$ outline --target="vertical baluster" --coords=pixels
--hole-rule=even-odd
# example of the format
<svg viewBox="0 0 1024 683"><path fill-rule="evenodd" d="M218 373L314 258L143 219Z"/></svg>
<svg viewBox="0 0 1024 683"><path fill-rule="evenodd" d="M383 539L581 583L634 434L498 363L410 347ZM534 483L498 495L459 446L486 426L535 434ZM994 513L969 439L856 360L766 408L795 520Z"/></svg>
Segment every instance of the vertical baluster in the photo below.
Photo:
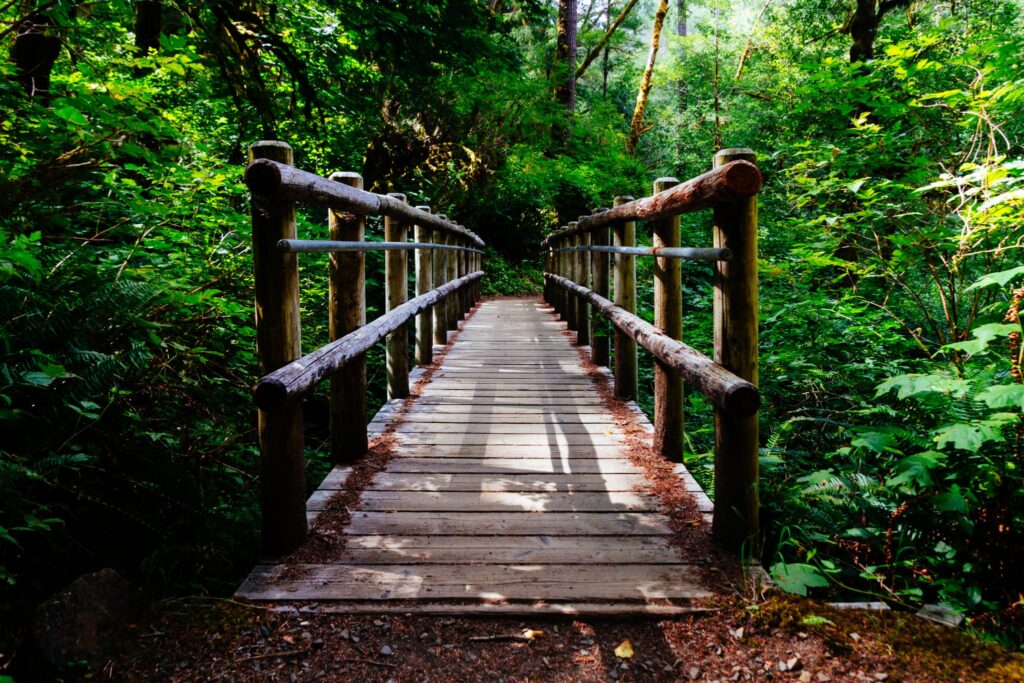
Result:
<svg viewBox="0 0 1024 683"><path fill-rule="evenodd" d="M672 462L681 461L683 448L684 391L682 378L678 373L655 359L654 378L654 449ZM682 309L681 260L673 258L656 257L654 267L654 324L672 339L682 340ZM654 222L653 227L653 247L658 248L674 248L680 246L680 222L677 216ZM659 178L654 183L653 192L657 194L677 185L679 181L674 178Z"/></svg>
<svg viewBox="0 0 1024 683"><path fill-rule="evenodd" d="M432 361L433 325L432 311L427 309L416 316L416 341L415 362L420 365L429 365ZM429 293L434 286L432 278L433 250L428 247L422 247L415 250L416 292L417 296ZM432 230L428 226L416 225L414 229L414 241L421 243L431 243ZM416 206L416 208L430 214L430 206Z"/></svg>
<svg viewBox="0 0 1024 683"><path fill-rule="evenodd" d="M615 361L614 359L615 395L628 400L636 400L638 380L637 369L637 343L627 334L616 329L614 337ZM635 256L615 253L614 302L629 313L636 313L635 262ZM613 229L615 246L626 247L635 246L635 221L627 221L614 224ZM621 196L614 199L615 206L633 201L633 197Z"/></svg>
<svg viewBox="0 0 1024 683"><path fill-rule="evenodd" d="M252 195L252 222L257 348L260 374L265 375L301 357L301 328L299 304L297 255L278 252L278 240L296 238L295 207L291 200ZM280 408L267 411L260 409L258 417L258 436L260 448L260 474L263 551L271 556L285 554L301 544L307 533L303 428L301 401L294 401ZM289 165L293 162L291 146L279 141L260 141L250 147L250 161L263 158Z"/></svg>
<svg viewBox="0 0 1024 683"><path fill-rule="evenodd" d="M386 363L387 369L388 399L406 398L409 394L408 325L402 325L388 336L386 343ZM401 249L387 250L385 256L386 303L386 310L390 311L405 303L408 298L408 256L406 251ZM407 225L397 219L386 216L384 224L385 240L391 242L407 242ZM405 194L389 192L389 196L405 203Z"/></svg>
<svg viewBox="0 0 1024 683"><path fill-rule="evenodd" d="M433 323L433 344L443 346L447 344L447 322L446 315L447 307L445 301L440 301L432 307ZM447 280L447 250L436 248L433 252L432 265L432 280L435 287L444 284ZM442 246L445 242L445 233L435 228L431 233L431 241Z"/></svg>
<svg viewBox="0 0 1024 683"><path fill-rule="evenodd" d="M596 365L608 367L610 361L610 339L608 335L608 325L603 316L597 315L592 326L592 360ZM609 276L610 254L602 252L591 252L591 267L593 274L593 288L596 294L604 298L609 298L610 280ZM610 242L610 229L606 226L591 231L591 243L595 246L608 246ZM595 214L607 210L603 208L594 209Z"/></svg>
<svg viewBox="0 0 1024 683"><path fill-rule="evenodd" d="M366 416L366 360L364 355L350 361L331 378L329 391L331 448L332 459L336 463L353 462L368 451ZM332 342L360 328L366 323L365 298L365 252L333 252L329 258L329 335ZM365 218L358 215L328 210L330 240L363 242L365 231ZM331 174L331 179L359 189L363 188L363 178L357 173L348 172Z"/></svg>
<svg viewBox="0 0 1024 683"><path fill-rule="evenodd" d="M582 249L590 246L591 237L589 231L584 230L576 235L575 246L582 248L576 254L577 271L579 279L578 284L586 288L590 289L592 285L590 271L590 254ZM577 343L581 346L589 346L591 342L591 316L590 305L582 298L578 298L578 324Z"/></svg>
<svg viewBox="0 0 1024 683"><path fill-rule="evenodd" d="M757 199L751 196L713 209L714 247L731 249L731 260L716 262L714 298L714 338L715 360L733 373L757 385L758 381L758 328ZM758 415L742 418L730 417L716 407L715 414L715 504L713 530L715 538L736 551L745 548L748 554L757 558L757 536L759 529L759 510ZM755 163L756 155L750 149L726 149L718 152L713 159L715 168L740 159Z"/></svg>

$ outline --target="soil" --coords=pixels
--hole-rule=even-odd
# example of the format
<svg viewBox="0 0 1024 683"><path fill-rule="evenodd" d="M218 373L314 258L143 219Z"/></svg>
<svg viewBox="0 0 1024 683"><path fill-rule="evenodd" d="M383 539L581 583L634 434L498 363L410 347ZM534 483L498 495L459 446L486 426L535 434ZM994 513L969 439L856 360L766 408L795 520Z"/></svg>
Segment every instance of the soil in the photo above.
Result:
<svg viewBox="0 0 1024 683"><path fill-rule="evenodd" d="M167 604L161 618L141 628L122 653L108 660L97 678L115 681L280 681L355 680L363 682L488 681L783 681L822 683L829 681L1024 681L1024 658L965 634L904 613L837 610L816 602L777 595L757 602L737 596L721 602L715 612L667 620L494 619L318 614L289 609L279 612L228 601L179 601ZM629 640L632 657L625 657L623 642Z"/></svg>

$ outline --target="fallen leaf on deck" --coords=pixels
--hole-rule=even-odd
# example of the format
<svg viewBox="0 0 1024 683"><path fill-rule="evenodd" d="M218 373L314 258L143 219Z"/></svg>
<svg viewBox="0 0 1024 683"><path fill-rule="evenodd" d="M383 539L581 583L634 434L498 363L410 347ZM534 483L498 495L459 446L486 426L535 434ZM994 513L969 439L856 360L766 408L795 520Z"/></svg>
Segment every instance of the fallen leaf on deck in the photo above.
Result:
<svg viewBox="0 0 1024 683"><path fill-rule="evenodd" d="M531 640L543 635L544 631L529 629L524 629L523 633L523 637Z"/></svg>
<svg viewBox="0 0 1024 683"><path fill-rule="evenodd" d="M628 659L633 657L634 651L631 643L629 639L625 639L614 651L614 654L621 659Z"/></svg>

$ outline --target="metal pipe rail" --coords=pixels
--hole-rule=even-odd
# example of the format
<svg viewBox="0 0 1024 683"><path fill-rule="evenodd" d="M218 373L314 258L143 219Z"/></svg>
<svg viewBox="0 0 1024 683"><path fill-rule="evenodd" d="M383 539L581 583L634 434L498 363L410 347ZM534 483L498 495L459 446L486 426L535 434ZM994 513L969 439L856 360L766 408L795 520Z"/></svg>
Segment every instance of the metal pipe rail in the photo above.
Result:
<svg viewBox="0 0 1024 683"><path fill-rule="evenodd" d="M307 534L302 394L329 377L330 447L334 462L354 461L368 453L366 414L366 350L383 338L386 342L388 399L401 399L409 396L409 320L416 318L416 363L431 363L433 342L447 343L448 334L479 298L483 242L476 234L425 207L410 207L402 194L380 195L362 190L362 177L355 173L336 173L328 179L293 167L291 146L275 140L253 144L245 177L251 193L257 348L261 379L253 390L258 414L263 549L269 555L286 554L303 543ZM304 357L301 341L298 253L329 252L329 343ZM386 314L366 324L365 251L384 250ZM328 207L329 240L298 240L295 202L304 202ZM364 241L367 215L384 215L384 242ZM416 296L409 300L409 250L415 253ZM408 241L410 226L415 229L414 241Z"/></svg>
<svg viewBox="0 0 1024 683"><path fill-rule="evenodd" d="M463 251L476 254L484 254L482 250L469 247L432 243L410 242L383 242L312 240L282 239L277 244L278 251L285 253L324 253L361 252L381 250L408 250L425 249L445 251Z"/></svg>
<svg viewBox="0 0 1024 683"><path fill-rule="evenodd" d="M726 249L682 247L678 248L662 247L626 247L604 246L575 246L556 248L552 250L557 253L564 252L592 252L646 256L693 260L726 261L732 258L731 250Z"/></svg>
<svg viewBox="0 0 1024 683"><path fill-rule="evenodd" d="M677 462L683 455L684 378L706 395L715 406L715 482L714 537L731 548L755 553L759 528L758 415L758 349L757 196L763 180L751 149L728 149L715 153L712 171L682 183L673 178L656 179L651 197L617 197L612 209L597 209L553 233L543 241L545 299L577 334L578 345L592 343L593 363L608 366L612 357L608 343L614 337L614 395L635 402L638 393L637 344L654 354L654 449ZM697 258L713 261L714 358L705 357L682 342L682 258ZM713 248L681 248L679 214L710 208L713 215ZM654 256L654 325L645 322L636 316L635 260L637 256ZM591 309L603 314L614 326L614 335L591 334ZM652 231L653 247L636 246L636 220L648 221ZM615 300L609 297L613 279Z"/></svg>

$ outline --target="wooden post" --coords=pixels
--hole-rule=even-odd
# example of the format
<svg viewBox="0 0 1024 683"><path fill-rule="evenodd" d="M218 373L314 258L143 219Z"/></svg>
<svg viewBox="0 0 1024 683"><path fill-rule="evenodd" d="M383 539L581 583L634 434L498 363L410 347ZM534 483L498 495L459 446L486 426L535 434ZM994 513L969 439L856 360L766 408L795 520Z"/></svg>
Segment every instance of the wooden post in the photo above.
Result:
<svg viewBox="0 0 1024 683"><path fill-rule="evenodd" d="M608 325L602 316L594 316L591 346L592 346L592 360L596 365L608 367L610 360L610 340L607 335ZM590 256L593 275L593 291L603 298L609 298L609 275L610 253L592 252ZM608 227L601 227L591 231L591 241L594 246L610 246L610 232ZM593 213L599 213L605 209L595 209Z"/></svg>
<svg viewBox="0 0 1024 683"><path fill-rule="evenodd" d="M458 319L457 300L456 295L449 295L445 301L447 330L454 331L458 329ZM457 252L453 250L446 250L447 281L458 279L458 273ZM455 235L448 233L445 239L445 244L454 246L458 243Z"/></svg>
<svg viewBox="0 0 1024 683"><path fill-rule="evenodd" d="M567 272L566 261L566 253L559 250L565 247L565 237L557 237L553 244L555 251L556 271L558 275L568 278L571 275ZM555 296L557 303L556 309L558 310L560 320L564 321L568 324L568 316L567 307L568 293L560 287L555 287Z"/></svg>
<svg viewBox="0 0 1024 683"><path fill-rule="evenodd" d="M567 302L567 314L568 326L570 330L578 331L579 327L579 317L580 303L578 298L572 293L566 292ZM577 254L576 252L569 251L565 252L566 258L566 268L567 272L566 277L574 282L578 283L579 275L578 271ZM577 239L575 235L570 235L565 239L564 246L569 247L577 246ZM571 221L566 225L571 231L577 227L577 221Z"/></svg>
<svg viewBox="0 0 1024 683"><path fill-rule="evenodd" d="M654 449L671 462L681 462L683 449L684 390L681 376L675 371L656 359L654 371ZM656 257L654 267L654 324L672 339L682 340L682 302L681 259ZM653 223L653 247L680 247L680 222L677 216ZM659 178L654 182L653 193L657 194L679 184L676 178Z"/></svg>
<svg viewBox="0 0 1024 683"><path fill-rule="evenodd" d="M714 247L731 249L731 260L716 262L714 297L714 360L743 379L758 385L758 279L757 256L757 199L753 196L713 209ZM758 414L743 418L734 418L715 408L715 499L713 534L717 540L735 551L744 551L750 557L758 557L759 509ZM724 149L714 156L715 168L739 159L756 163L756 156L750 149Z"/></svg>
<svg viewBox="0 0 1024 683"><path fill-rule="evenodd" d="M616 329L614 337L614 389L616 397L635 401L637 397L638 375L636 342L624 332ZM636 314L635 256L615 253L614 302L626 311ZM618 222L613 226L614 246L635 247L635 221ZM614 202L616 206L633 201L633 197L621 196L615 198Z"/></svg>
<svg viewBox="0 0 1024 683"><path fill-rule="evenodd" d="M465 319L467 308L467 289L464 287L455 293L457 305L457 318L460 322ZM462 250L456 251L457 257L457 268L458 278L466 275L468 271L467 266L467 252ZM465 246L464 240L460 238L456 242L458 246L463 247Z"/></svg>
<svg viewBox="0 0 1024 683"><path fill-rule="evenodd" d="M447 306L443 301L432 307L433 325L433 344L443 346L447 344L447 323L446 316ZM432 281L435 287L444 284L447 280L447 250L434 250L432 261ZM436 229L431 232L431 240L436 244L445 244L445 233Z"/></svg>
<svg viewBox="0 0 1024 683"><path fill-rule="evenodd" d="M408 326L404 325L388 336L386 343L387 394L388 400L408 397L409 390ZM397 249L385 251L386 310L390 311L408 301L408 257L406 251ZM385 216L384 226L385 241L396 242L407 242L407 225L397 219ZM389 193L389 196L403 202L407 199L403 193Z"/></svg>
<svg viewBox="0 0 1024 683"><path fill-rule="evenodd" d="M541 256L542 260L542 268L543 272L554 273L553 267L551 261L551 251L549 243L546 238L541 245L542 252ZM548 305L552 304L550 281L546 277L543 284L542 297L543 301Z"/></svg>
<svg viewBox="0 0 1024 683"><path fill-rule="evenodd" d="M581 346L589 346L591 342L591 318L589 305L584 299L578 299L578 323L577 344ZM579 278L578 284L589 289L591 288L590 273L590 253L585 251L575 252L576 257L577 271ZM590 246L591 237L589 231L584 231L576 235L575 245L581 247Z"/></svg>
<svg viewBox="0 0 1024 683"><path fill-rule="evenodd" d="M368 447L366 416L366 358L362 356L343 367L330 379L330 427L332 460L336 463L351 463L367 453ZM329 258L330 287L329 292L329 336L331 341L341 338L365 325L365 252L333 252ZM329 210L328 214L330 239L340 241L364 241L365 220L363 216ZM363 178L357 173L334 173L331 179L359 189L363 188Z"/></svg>
<svg viewBox="0 0 1024 683"><path fill-rule="evenodd" d="M429 365L432 361L433 327L433 317L431 309L427 309L416 317L416 353L415 360L418 365ZM415 253L416 281L416 295L422 295L428 293L434 286L432 277L433 263L431 247L418 248ZM416 225L414 229L414 241L421 243L431 243L432 230L427 227ZM430 206L416 206L417 209L430 213Z"/></svg>
<svg viewBox="0 0 1024 683"><path fill-rule="evenodd" d="M257 349L260 375L265 375L301 357L301 327L299 303L297 255L278 252L276 245L279 239L296 239L295 209L293 201L252 195L252 221ZM271 411L260 410L258 416L263 552L275 556L290 552L304 541L307 531L302 405L300 400ZM279 141L262 141L251 145L249 152L250 161L263 158L291 165L293 160L291 146Z"/></svg>

